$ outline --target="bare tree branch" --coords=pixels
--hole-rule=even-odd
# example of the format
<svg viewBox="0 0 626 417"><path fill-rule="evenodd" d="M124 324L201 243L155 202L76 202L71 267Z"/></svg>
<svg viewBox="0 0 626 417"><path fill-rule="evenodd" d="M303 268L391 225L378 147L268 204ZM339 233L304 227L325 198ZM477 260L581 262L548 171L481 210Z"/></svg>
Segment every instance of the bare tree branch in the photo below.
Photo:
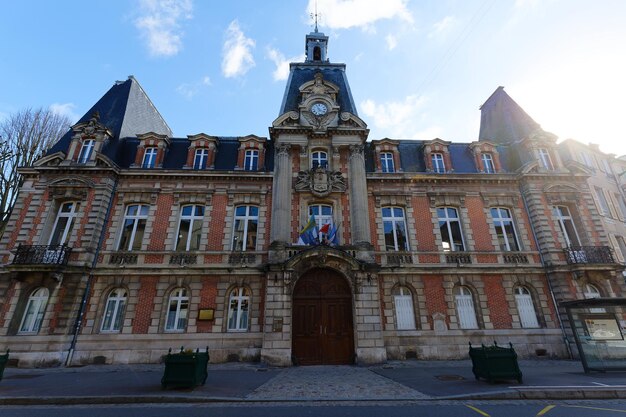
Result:
<svg viewBox="0 0 626 417"><path fill-rule="evenodd" d="M48 109L35 109L27 108L11 115L0 123L0 236L2 235L15 203L21 180L20 176L17 171L18 167L31 165L48 149L70 129L71 122L68 117L55 113Z"/></svg>

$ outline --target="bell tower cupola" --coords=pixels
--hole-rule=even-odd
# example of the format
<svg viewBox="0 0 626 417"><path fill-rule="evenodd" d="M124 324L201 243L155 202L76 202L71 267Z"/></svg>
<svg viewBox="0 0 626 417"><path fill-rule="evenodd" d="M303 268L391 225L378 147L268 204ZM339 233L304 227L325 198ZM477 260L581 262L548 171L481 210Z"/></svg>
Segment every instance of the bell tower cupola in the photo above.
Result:
<svg viewBox="0 0 626 417"><path fill-rule="evenodd" d="M306 36L306 44L305 49L306 57L305 62L310 63L324 63L328 62L327 54L328 36L325 36L323 33L319 32L316 24L315 31Z"/></svg>

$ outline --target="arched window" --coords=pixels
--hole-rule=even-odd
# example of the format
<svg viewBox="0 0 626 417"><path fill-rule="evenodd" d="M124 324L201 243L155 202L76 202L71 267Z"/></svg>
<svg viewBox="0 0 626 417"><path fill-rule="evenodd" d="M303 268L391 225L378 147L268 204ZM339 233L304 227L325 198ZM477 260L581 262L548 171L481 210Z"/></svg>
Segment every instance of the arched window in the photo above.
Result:
<svg viewBox="0 0 626 417"><path fill-rule="evenodd" d="M595 285L586 283L584 287L583 295L585 299L601 298L602 296L599 290ZM604 313L607 311L603 308L590 308L589 311L591 313Z"/></svg>
<svg viewBox="0 0 626 417"><path fill-rule="evenodd" d="M472 291L467 287L463 286L459 286L455 295L455 301L459 322L459 327L462 329L477 329L478 325L473 300Z"/></svg>
<svg viewBox="0 0 626 417"><path fill-rule="evenodd" d="M517 287L515 290L515 298L517 307L519 314L521 326L524 328L538 328L539 325L531 294L527 288L523 287Z"/></svg>
<svg viewBox="0 0 626 417"><path fill-rule="evenodd" d="M182 207L177 236L176 251L183 251L198 250L200 246L200 241L202 233L202 225L205 207L198 205L187 205Z"/></svg>
<svg viewBox="0 0 626 417"><path fill-rule="evenodd" d="M382 216L385 239L385 246L387 251L405 251L409 250L406 228L404 209L400 207L382 207Z"/></svg>
<svg viewBox="0 0 626 417"><path fill-rule="evenodd" d="M327 168L328 164L328 157L326 152L320 151L315 151L311 153L311 167L314 168L318 167Z"/></svg>
<svg viewBox="0 0 626 417"><path fill-rule="evenodd" d="M170 295L165 327L165 331L184 331L187 324L189 305L189 299L186 288L178 287L173 290Z"/></svg>
<svg viewBox="0 0 626 417"><path fill-rule="evenodd" d="M28 300L19 329L19 333L36 333L40 330L49 296L49 292L47 288L41 287L33 291Z"/></svg>
<svg viewBox="0 0 626 417"><path fill-rule="evenodd" d="M237 287L232 290L229 296L228 325L228 331L245 331L248 329L249 319L249 311L250 293L248 289L243 287Z"/></svg>
<svg viewBox="0 0 626 417"><path fill-rule="evenodd" d="M259 208L254 206L239 206L234 209L235 211L233 240L232 251L252 251L256 250L256 241L259 216Z"/></svg>
<svg viewBox="0 0 626 417"><path fill-rule="evenodd" d="M399 286L394 292L394 299L396 315L397 330L412 330L416 329L415 318L413 306L413 298L410 291L407 287Z"/></svg>
<svg viewBox="0 0 626 417"><path fill-rule="evenodd" d="M118 332L121 330L126 307L127 291L122 288L116 288L110 292L107 299L101 327L101 332Z"/></svg>

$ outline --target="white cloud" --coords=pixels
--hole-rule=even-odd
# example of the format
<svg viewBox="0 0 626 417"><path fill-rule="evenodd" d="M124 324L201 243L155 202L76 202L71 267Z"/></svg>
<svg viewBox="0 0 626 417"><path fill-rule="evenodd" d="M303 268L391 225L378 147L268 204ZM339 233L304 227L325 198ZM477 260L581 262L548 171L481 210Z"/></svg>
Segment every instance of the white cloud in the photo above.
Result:
<svg viewBox="0 0 626 417"><path fill-rule="evenodd" d="M251 50L256 44L254 40L246 37L240 28L237 19L230 23L226 33L226 39L223 46L222 72L225 77L229 78L244 75L247 71L255 66L255 62Z"/></svg>
<svg viewBox="0 0 626 417"><path fill-rule="evenodd" d="M302 62L304 59L304 54L303 54L289 58L285 58L285 56L279 51L271 47L267 47L267 57L274 62L276 68L273 73L273 77L274 81L278 81L287 80L289 73L289 64L292 62Z"/></svg>
<svg viewBox="0 0 626 417"><path fill-rule="evenodd" d="M446 16L441 20L435 23L431 31L428 35L429 38L443 36L450 31L449 30L455 26L457 19L453 16Z"/></svg>
<svg viewBox="0 0 626 417"><path fill-rule="evenodd" d="M317 9L320 14L320 26L327 27L331 29L346 29L354 27L366 28L378 20L396 18L409 23L413 23L413 17L407 8L408 0L387 0L383 1L377 0L317 0ZM316 7L316 0L309 0L307 8L307 13L315 13Z"/></svg>
<svg viewBox="0 0 626 417"><path fill-rule="evenodd" d="M390 34L388 35L387 35L385 39L386 39L388 49L391 50L395 49L397 45L397 40L395 36Z"/></svg>
<svg viewBox="0 0 626 417"><path fill-rule="evenodd" d="M384 135L394 138L423 139L433 139L429 136L440 134L441 129L434 127L424 128L423 123L419 123L425 118L421 111L428 99L424 96L410 95L399 101L391 101L382 103L378 103L372 99L368 99L360 103L360 110L372 124L373 137L379 132Z"/></svg>
<svg viewBox="0 0 626 417"><path fill-rule="evenodd" d="M180 21L192 19L192 0L140 0L141 16L135 20L135 27L140 30L141 37L146 40L150 54L154 56L172 56L177 54L182 47L182 32L180 28Z"/></svg>
<svg viewBox="0 0 626 417"><path fill-rule="evenodd" d="M200 81L193 83L184 83L180 85L176 88L177 93L182 95L189 100L190 100L201 91L202 87L207 87L211 85L210 77L204 76Z"/></svg>
<svg viewBox="0 0 626 417"><path fill-rule="evenodd" d="M72 123L79 120L80 116L73 111L77 106L73 103L52 103L49 107L52 112L59 115L68 117Z"/></svg>

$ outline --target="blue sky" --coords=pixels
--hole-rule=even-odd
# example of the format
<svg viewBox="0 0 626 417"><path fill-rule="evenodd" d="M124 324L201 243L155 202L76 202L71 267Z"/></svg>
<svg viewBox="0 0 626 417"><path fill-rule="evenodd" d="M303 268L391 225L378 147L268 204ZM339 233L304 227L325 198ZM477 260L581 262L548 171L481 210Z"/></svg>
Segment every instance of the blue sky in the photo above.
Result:
<svg viewBox="0 0 626 417"><path fill-rule="evenodd" d="M626 155L626 136L621 122L626 114L626 1L531 0L317 0L321 31L330 36L329 57L332 62L346 62L349 81L360 115L371 129L370 138L429 139L436 137L457 142L469 142L477 139L480 117L479 107L500 84L545 129L562 139L573 138L585 143L598 143L603 151ZM268 135L268 128L277 115L286 83L287 62L303 60L305 34L313 30L310 14L315 1L302 0L230 1L195 0L63 1L4 1L0 18L0 118L25 107L49 106L77 120L117 81L134 74L178 138L201 132L221 136Z"/></svg>

